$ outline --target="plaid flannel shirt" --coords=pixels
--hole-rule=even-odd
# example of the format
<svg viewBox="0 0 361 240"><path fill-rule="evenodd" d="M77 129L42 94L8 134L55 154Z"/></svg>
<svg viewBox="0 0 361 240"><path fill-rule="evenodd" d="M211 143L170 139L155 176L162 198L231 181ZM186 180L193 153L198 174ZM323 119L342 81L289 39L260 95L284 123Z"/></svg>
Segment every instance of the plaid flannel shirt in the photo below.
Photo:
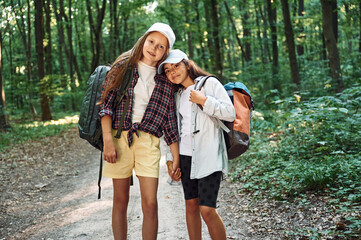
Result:
<svg viewBox="0 0 361 240"><path fill-rule="evenodd" d="M130 98L130 102L123 125L122 130L129 130L127 137L128 137L128 145L131 146L134 132L138 137L137 129L153 135L159 138L164 134L164 139L168 145L178 141L178 130L175 109L174 93L171 82L166 77L164 74L156 74L154 78L155 80L155 86L152 94L142 119L140 123L136 123L132 124L132 108L134 97L134 88L139 78L138 69L135 67L134 75L130 86L128 92ZM118 87L109 92L103 104L100 104L99 119L106 115L112 116L112 129L118 129L119 124L126 100L126 95L123 99L120 104L113 109L113 102L119 89ZM116 74L107 75L103 88L102 95L104 94L107 84L114 79ZM120 64L113 66L119 68L121 68Z"/></svg>

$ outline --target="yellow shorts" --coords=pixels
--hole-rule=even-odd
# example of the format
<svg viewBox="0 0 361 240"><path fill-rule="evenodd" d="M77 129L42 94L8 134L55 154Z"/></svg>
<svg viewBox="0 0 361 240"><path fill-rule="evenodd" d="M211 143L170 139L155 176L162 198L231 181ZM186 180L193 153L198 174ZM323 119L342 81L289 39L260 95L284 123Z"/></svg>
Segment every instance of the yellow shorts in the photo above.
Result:
<svg viewBox="0 0 361 240"><path fill-rule="evenodd" d="M129 178L132 174L133 168L137 176L159 178L159 163L161 155L160 152L160 139L148 133L138 130L139 137L134 133L132 146L130 148L128 145L127 135L128 131L122 131L120 139L112 138L118 151L119 155L115 163L109 163L104 160L103 176L111 178ZM115 135L117 130L112 129L113 136Z"/></svg>

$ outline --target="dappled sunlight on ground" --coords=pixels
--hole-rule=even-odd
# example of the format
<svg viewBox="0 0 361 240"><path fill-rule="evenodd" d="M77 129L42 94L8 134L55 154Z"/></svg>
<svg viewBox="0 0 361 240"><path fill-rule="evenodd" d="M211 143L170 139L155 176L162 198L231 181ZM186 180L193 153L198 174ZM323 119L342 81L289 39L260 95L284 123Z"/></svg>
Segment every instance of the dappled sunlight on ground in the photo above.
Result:
<svg viewBox="0 0 361 240"><path fill-rule="evenodd" d="M64 118L56 120L44 121L35 121L31 123L27 124L24 124L24 127L28 128L35 127L53 125L62 125L69 124L74 123L72 124L77 124L79 120L79 116L78 115L74 115L72 116L67 116Z"/></svg>

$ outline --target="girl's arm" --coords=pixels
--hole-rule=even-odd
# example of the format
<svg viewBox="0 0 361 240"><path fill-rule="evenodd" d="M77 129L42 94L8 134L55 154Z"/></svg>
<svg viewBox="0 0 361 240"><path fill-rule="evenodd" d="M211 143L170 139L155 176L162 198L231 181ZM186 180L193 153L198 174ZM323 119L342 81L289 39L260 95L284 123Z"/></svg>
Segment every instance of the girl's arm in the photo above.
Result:
<svg viewBox="0 0 361 240"><path fill-rule="evenodd" d="M199 104L203 106L203 112L213 117L230 122L234 121L235 117L235 112L234 107L226 91L221 83L215 78L211 77L207 81L201 91L197 91L191 90L191 96L190 101Z"/></svg>
<svg viewBox="0 0 361 240"><path fill-rule="evenodd" d="M101 122L103 139L103 154L104 160L110 163L115 163L118 156L118 150L117 150L113 141L112 130L112 118L108 115L106 115L101 118Z"/></svg>
<svg viewBox="0 0 361 240"><path fill-rule="evenodd" d="M179 151L179 147L178 142L176 142L169 145L169 148L171 152L173 161L169 160L169 162L167 159L167 162L168 172L172 179L176 181L179 181L181 176L180 169Z"/></svg>

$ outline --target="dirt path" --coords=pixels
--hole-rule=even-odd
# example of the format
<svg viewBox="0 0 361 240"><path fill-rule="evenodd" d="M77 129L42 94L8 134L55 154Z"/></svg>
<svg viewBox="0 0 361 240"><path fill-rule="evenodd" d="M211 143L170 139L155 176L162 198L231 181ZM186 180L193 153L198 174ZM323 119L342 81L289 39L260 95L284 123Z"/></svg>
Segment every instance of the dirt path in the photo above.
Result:
<svg viewBox="0 0 361 240"><path fill-rule="evenodd" d="M0 240L28 239L33 240L83 239L108 240L112 239L111 221L112 199L112 185L110 179L102 179L102 200L97 200L97 182L100 153L93 148L85 141L79 138L77 129L72 129L59 135L28 142L14 146L5 152L0 152ZM307 231L299 232L303 229L333 229L336 223L342 222L343 216L329 210L326 199L312 194L307 195L308 201L312 204L304 204L300 201L291 202L282 202L260 197L256 193L242 191L241 183L232 183L226 180L222 182L217 204L217 208L226 226L227 239L257 240L290 239L309 239ZM180 185L169 185L164 158L161 165L158 193L159 209L159 225L158 240L188 239L186 229L183 194ZM135 185L131 187L131 196L128 210L129 228L129 240L141 240L142 216L140 202L138 181L135 177ZM203 239L210 239L205 225L203 223ZM335 239L326 235L323 239Z"/></svg>
<svg viewBox="0 0 361 240"><path fill-rule="evenodd" d="M48 167L46 173L40 168L38 173L35 167L20 174L28 174L29 180L26 184L26 177L19 178L25 181L15 183L24 187L15 192L6 182L13 184L14 178L5 179L2 189L2 212L5 211L0 219L1 227L1 234L0 239L29 239L33 240L44 239L112 239L111 221L112 199L112 185L110 179L103 178L102 185L102 200L97 200L97 181L99 158L99 152L91 148L88 144L80 143L74 151L68 149L74 146L73 140L69 140L69 146L65 146L68 155L80 154L76 165L72 166L69 162L57 161L55 165L48 162L60 158L55 154L45 162ZM175 239L188 239L186 229L183 194L181 186L177 184L170 185L164 159L162 159L158 190L159 212L159 224L158 239L162 240ZM230 206L230 199L235 200L232 189L227 189L229 183L223 181L218 210L224 219L227 230L228 239L246 239L245 226L240 225L245 222L235 216L238 206ZM131 188L131 194L128 212L128 239L141 239L142 216L140 202L139 184L136 177ZM26 171L28 162L18 167L12 171ZM203 239L210 239L205 225L203 222ZM65 133L65 139L72 139L74 132ZM22 150L22 156L31 154L25 150ZM69 168L75 171L66 174L61 170L69 172ZM65 170L61 164L70 164ZM45 168L44 164L38 166ZM66 159L70 157L66 156L62 157ZM233 208L232 213L228 211ZM55 137L49 139L53 141ZM83 141L79 139L74 141Z"/></svg>
<svg viewBox="0 0 361 240"><path fill-rule="evenodd" d="M102 197L99 201L97 198L97 181L96 177L98 172L98 153L96 153L89 162L89 168L84 171L75 179L71 179L64 184L73 190L59 199L57 203L53 205L53 210L51 211L34 225L24 230L25 231L14 238L30 237L28 239L112 239L111 222L112 198L112 185L110 179L103 178L102 185ZM185 239L186 235L182 195L181 189L179 185L168 185L165 167L163 163L162 165L158 195L159 207L159 239ZM128 211L129 233L129 239L141 239L142 214L140 204L139 182L135 177L134 184L131 188L131 193Z"/></svg>

